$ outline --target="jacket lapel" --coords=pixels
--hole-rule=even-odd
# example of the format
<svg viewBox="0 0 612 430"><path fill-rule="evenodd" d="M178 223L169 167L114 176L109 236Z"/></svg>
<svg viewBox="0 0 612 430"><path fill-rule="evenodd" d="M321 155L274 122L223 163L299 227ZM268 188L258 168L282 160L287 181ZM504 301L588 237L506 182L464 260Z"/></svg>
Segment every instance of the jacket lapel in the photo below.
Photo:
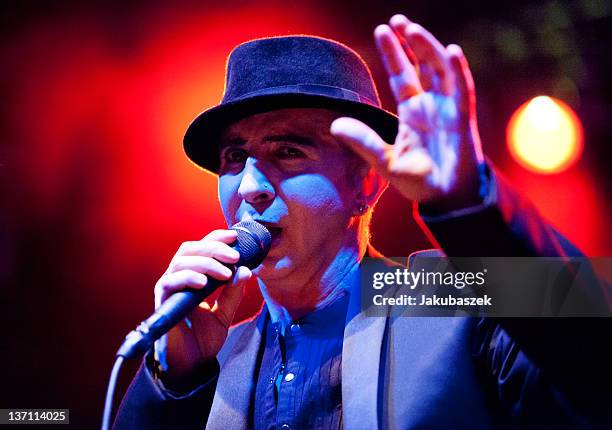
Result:
<svg viewBox="0 0 612 430"><path fill-rule="evenodd" d="M378 405L379 373L381 350L387 319L383 317L366 317L365 313L361 312L352 319L345 328L342 358L342 389L343 427L349 429L365 429L372 430L378 428Z"/></svg>
<svg viewBox="0 0 612 430"><path fill-rule="evenodd" d="M373 430L379 428L379 381L381 355L388 318L380 317L368 317L361 309L360 285L356 285L350 297L344 336L342 356L342 389L343 427L349 429L360 429ZM258 318L245 328L229 352L220 372L216 390L207 425L206 430L248 429L252 394L255 387L255 367L261 342L261 335L267 312L265 305ZM366 257L385 258L373 248L369 246Z"/></svg>
<svg viewBox="0 0 612 430"><path fill-rule="evenodd" d="M368 317L361 307L360 285L356 285L351 293L344 336L342 356L342 389L343 427L349 429L364 429L371 430L379 428L378 409L380 364L383 340L388 319L383 317ZM369 246L366 257L382 258L381 254Z"/></svg>
<svg viewBox="0 0 612 430"><path fill-rule="evenodd" d="M266 316L266 311L265 307L255 321L248 323L228 352L225 360L221 366L213 402L207 423L206 430L248 429L251 412L251 400L255 385L255 367L261 342L261 335Z"/></svg>

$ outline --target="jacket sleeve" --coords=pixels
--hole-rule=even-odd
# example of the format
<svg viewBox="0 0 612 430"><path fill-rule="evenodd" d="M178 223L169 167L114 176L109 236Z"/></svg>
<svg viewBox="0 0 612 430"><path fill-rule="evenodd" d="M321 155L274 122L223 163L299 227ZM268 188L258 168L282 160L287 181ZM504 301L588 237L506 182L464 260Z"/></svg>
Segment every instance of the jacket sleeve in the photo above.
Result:
<svg viewBox="0 0 612 430"><path fill-rule="evenodd" d="M421 227L431 240L442 248L446 255L454 257L467 256L505 257L556 256L580 256L581 252L562 236L541 217L533 205L525 198L518 194L500 174L487 167L483 176L487 182L482 204L441 214L433 213L424 205L416 206L415 216Z"/></svg>
<svg viewBox="0 0 612 430"><path fill-rule="evenodd" d="M180 393L167 389L155 375L155 365L152 358L153 354L149 352L145 357L142 364L130 385L121 403L113 426L113 430L144 429L160 430L165 429L185 429L202 430L205 426L213 400L219 369L217 360L209 367L201 371L197 378L200 384L195 389L188 393Z"/></svg>
<svg viewBox="0 0 612 430"><path fill-rule="evenodd" d="M497 318L481 322L479 341L484 343L476 347L492 374L497 377L498 393L511 397L514 392L514 407L520 407L521 385L514 385L517 391L507 390L503 383L511 375L523 374L525 382L536 373L559 389L560 393L590 417L600 414L611 416L605 409L611 404L610 387L612 383L612 349L608 347L612 342L612 318ZM489 188L482 205L445 214L429 214L426 207L416 208L423 228L447 256L518 257L542 256L547 257L581 256L580 252L541 217L531 203L513 190L499 174L489 169ZM592 273L592 281L588 284L596 290L584 293L610 304L610 286ZM529 365L535 365L537 369L529 369Z"/></svg>

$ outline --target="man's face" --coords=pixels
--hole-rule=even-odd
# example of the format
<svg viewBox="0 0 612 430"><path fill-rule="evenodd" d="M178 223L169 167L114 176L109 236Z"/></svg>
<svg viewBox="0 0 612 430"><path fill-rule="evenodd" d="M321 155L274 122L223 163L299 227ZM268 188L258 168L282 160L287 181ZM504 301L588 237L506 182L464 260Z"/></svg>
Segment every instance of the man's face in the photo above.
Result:
<svg viewBox="0 0 612 430"><path fill-rule="evenodd" d="M290 275L294 278L312 277L334 259L342 244L346 244L351 234L349 228L354 219L358 186L355 157L329 133L330 124L340 113L325 109L292 108L267 112L242 119L226 129L221 138L221 165L219 183L219 197L224 215L229 225L248 219L260 221L270 229L273 239L271 249L265 261L255 272L260 279L280 279Z"/></svg>

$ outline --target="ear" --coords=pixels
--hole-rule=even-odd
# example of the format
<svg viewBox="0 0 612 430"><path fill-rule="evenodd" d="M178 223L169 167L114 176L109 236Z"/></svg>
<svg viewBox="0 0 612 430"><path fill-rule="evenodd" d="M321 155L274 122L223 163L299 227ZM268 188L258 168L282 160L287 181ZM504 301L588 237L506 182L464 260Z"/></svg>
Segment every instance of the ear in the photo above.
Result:
<svg viewBox="0 0 612 430"><path fill-rule="evenodd" d="M389 181L384 178L368 165L364 165L360 174L362 178L358 191L357 200L368 205L370 207L374 207L382 194L389 185Z"/></svg>

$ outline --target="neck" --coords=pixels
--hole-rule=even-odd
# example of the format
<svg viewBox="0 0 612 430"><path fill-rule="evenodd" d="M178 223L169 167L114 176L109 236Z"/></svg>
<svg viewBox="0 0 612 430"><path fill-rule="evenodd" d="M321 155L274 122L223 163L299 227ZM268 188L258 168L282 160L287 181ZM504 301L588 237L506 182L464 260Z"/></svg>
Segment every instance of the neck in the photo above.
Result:
<svg viewBox="0 0 612 430"><path fill-rule="evenodd" d="M307 279L299 281L287 279L279 280L272 283L258 280L262 293L273 322L289 323L329 304L347 292L359 282L359 263L365 251L365 247L359 246L342 246L329 264L324 264Z"/></svg>

